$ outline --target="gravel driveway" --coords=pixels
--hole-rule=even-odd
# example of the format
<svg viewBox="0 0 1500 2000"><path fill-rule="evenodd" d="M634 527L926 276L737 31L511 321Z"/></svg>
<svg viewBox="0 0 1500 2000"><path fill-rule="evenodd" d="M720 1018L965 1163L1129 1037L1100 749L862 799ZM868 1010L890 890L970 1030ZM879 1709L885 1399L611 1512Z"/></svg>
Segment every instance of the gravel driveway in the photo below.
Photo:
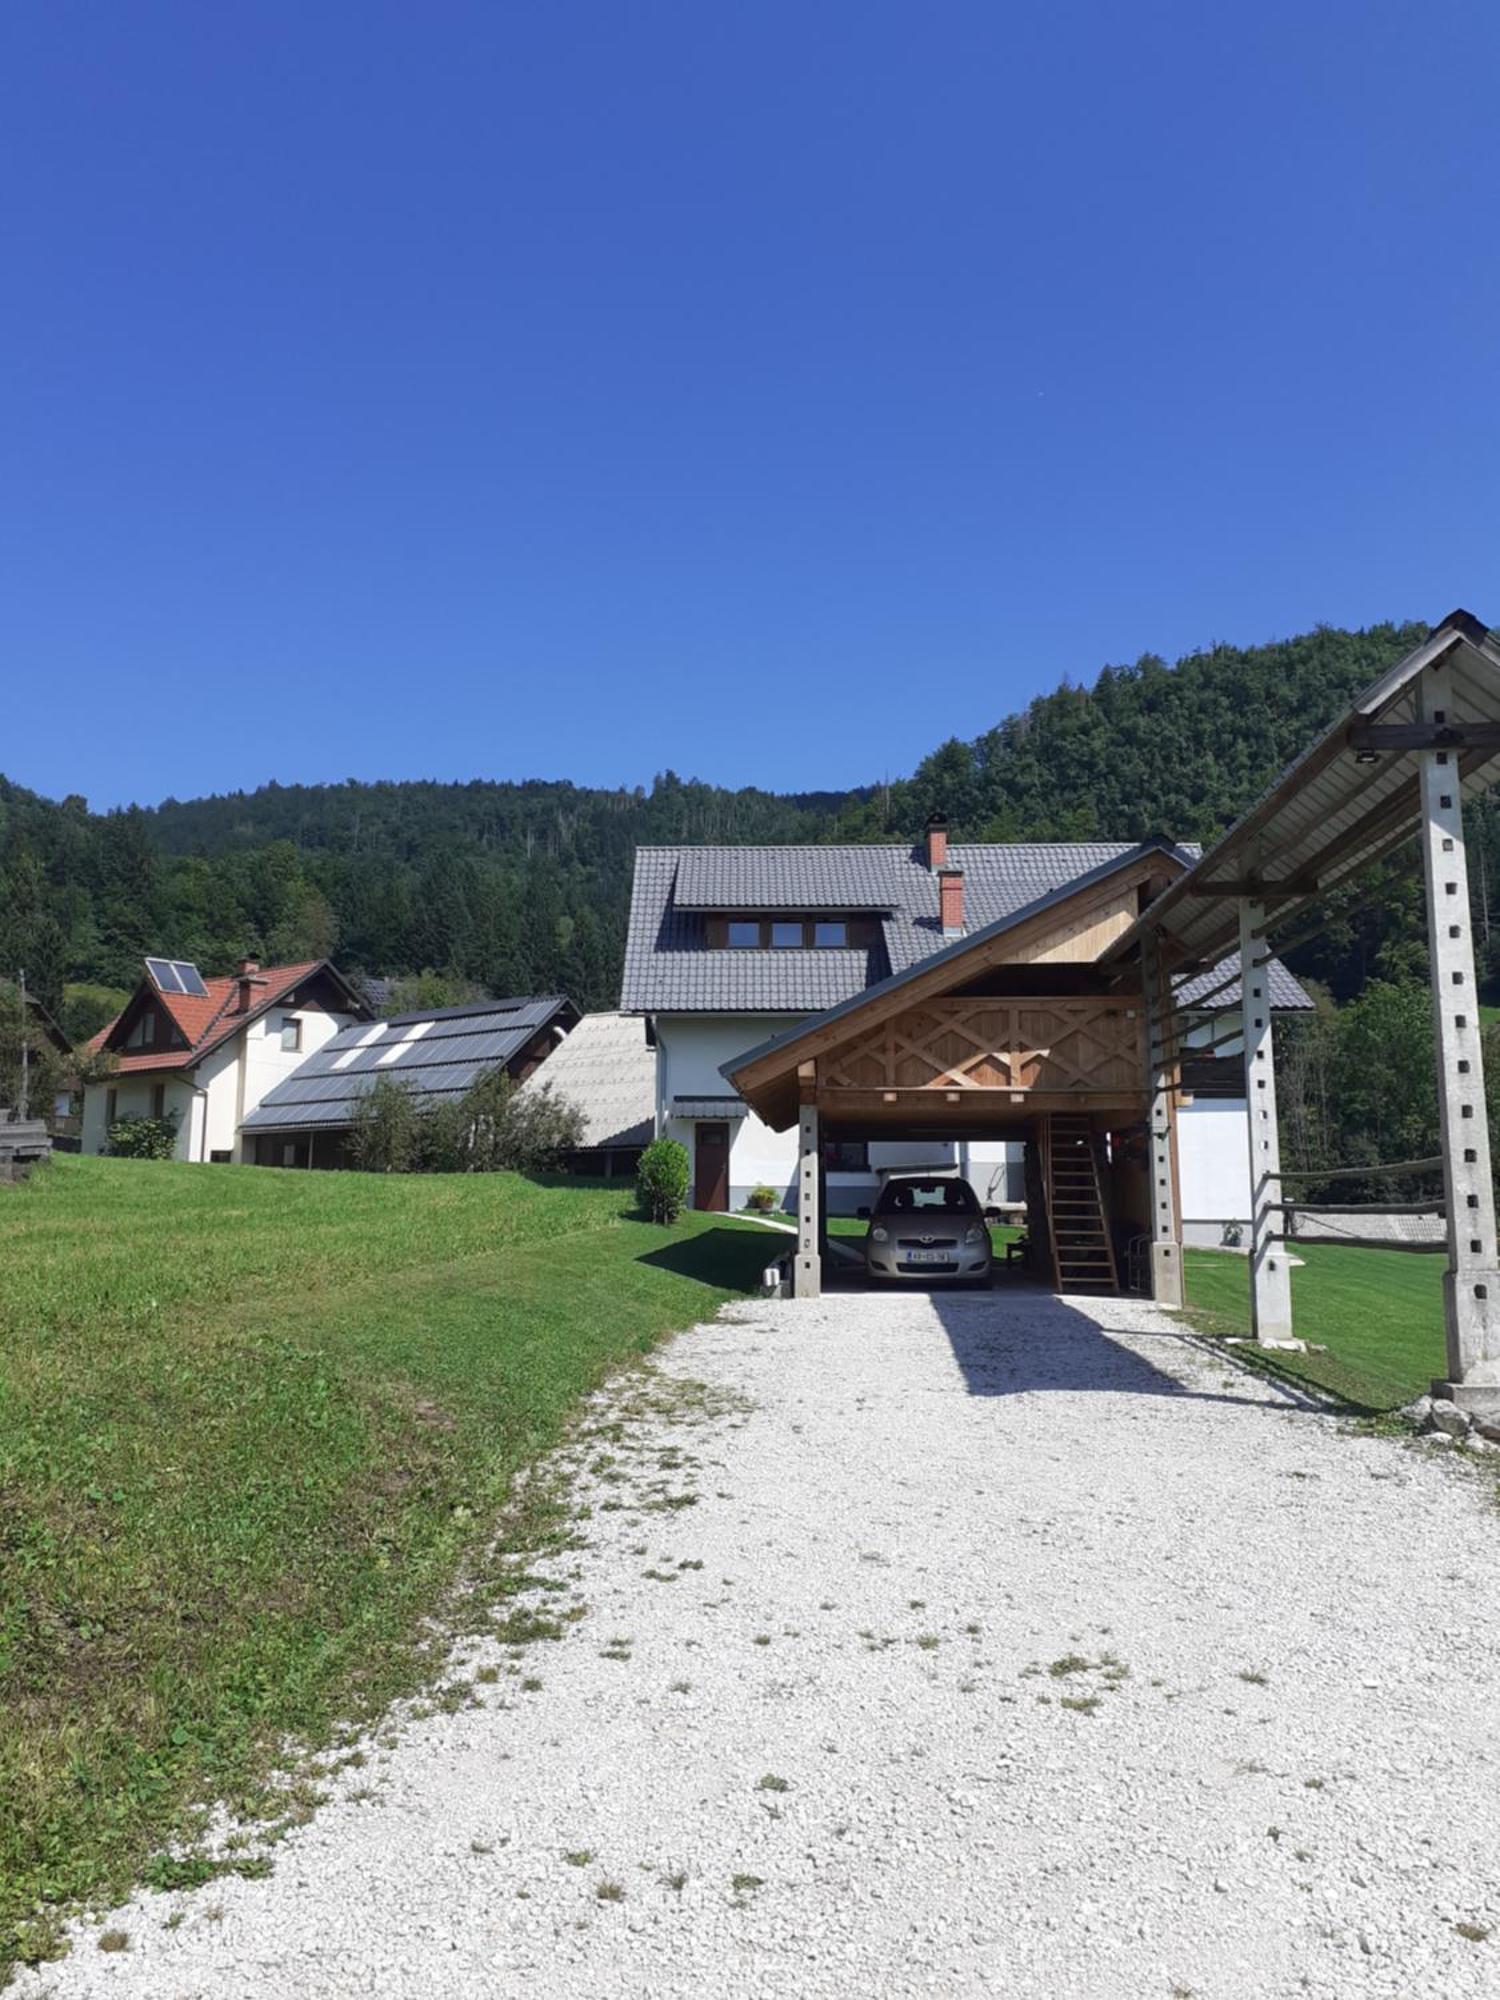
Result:
<svg viewBox="0 0 1500 2000"><path fill-rule="evenodd" d="M622 1391L575 1453L586 1546L554 1565L588 1615L518 1656L490 1641L465 1644L458 1664L482 1705L405 1717L259 1880L226 1879L188 1895L146 1895L111 1918L129 1949L101 1953L90 1925L69 1960L20 1981L23 1994L180 1996L811 1995L1210 1996L1488 1994L1500 1991L1498 1530L1489 1464L1355 1434L1235 1371L1147 1306L1000 1293L982 1298L845 1296L736 1310L674 1342L646 1394Z"/></svg>

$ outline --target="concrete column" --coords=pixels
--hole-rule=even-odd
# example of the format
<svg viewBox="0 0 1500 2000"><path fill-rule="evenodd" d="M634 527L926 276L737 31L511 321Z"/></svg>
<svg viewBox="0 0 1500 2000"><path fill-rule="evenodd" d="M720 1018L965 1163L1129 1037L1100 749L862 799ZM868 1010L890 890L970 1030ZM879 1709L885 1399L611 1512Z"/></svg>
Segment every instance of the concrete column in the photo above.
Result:
<svg viewBox="0 0 1500 2000"><path fill-rule="evenodd" d="M1459 751L1438 749L1418 752L1422 843L1427 909L1448 1250L1444 1303L1449 1380L1434 1384L1434 1391L1471 1410L1500 1411L1500 1278L1461 800ZM1422 676L1417 694L1421 721L1440 726L1452 720L1450 666L1441 661Z"/></svg>
<svg viewBox="0 0 1500 2000"><path fill-rule="evenodd" d="M815 1103L803 1103L799 1115L798 1241L794 1267L793 1296L799 1298L817 1298L821 1291L821 1231L819 1114Z"/></svg>
<svg viewBox="0 0 1500 2000"><path fill-rule="evenodd" d="M1175 1114L1173 1092L1175 1065L1167 1046L1169 988L1163 972L1156 940L1148 934L1141 947L1147 1034L1149 1167L1151 1186L1152 1236L1150 1257L1152 1298L1159 1304L1180 1307L1184 1302L1181 1232L1177 1211L1173 1137Z"/></svg>
<svg viewBox="0 0 1500 2000"><path fill-rule="evenodd" d="M1252 1329L1258 1345L1281 1346L1293 1341L1289 1254L1284 1244L1274 1240L1283 1229L1281 1166L1272 1023L1267 968L1270 952L1264 938L1265 906L1261 900L1244 898L1239 903L1241 1014L1249 1145L1250 1203L1250 1285Z"/></svg>

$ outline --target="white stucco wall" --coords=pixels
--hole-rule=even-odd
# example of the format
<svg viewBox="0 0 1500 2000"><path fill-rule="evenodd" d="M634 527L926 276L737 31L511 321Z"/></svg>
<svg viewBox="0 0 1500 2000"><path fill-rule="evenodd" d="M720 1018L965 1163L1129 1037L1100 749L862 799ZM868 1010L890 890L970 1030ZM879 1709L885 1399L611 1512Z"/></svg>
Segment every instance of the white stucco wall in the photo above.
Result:
<svg viewBox="0 0 1500 2000"><path fill-rule="evenodd" d="M1217 1246L1224 1240L1223 1218L1248 1225L1250 1202L1250 1164L1247 1113L1244 1099L1199 1099L1179 1106L1177 1126L1179 1173L1184 1243Z"/></svg>
<svg viewBox="0 0 1500 2000"><path fill-rule="evenodd" d="M731 1089L719 1067L790 1027L801 1016L657 1016L657 1132L681 1142L693 1159L695 1122L671 1116L672 1098L725 1096ZM775 1189L782 1207L794 1208L797 1154L797 1131L775 1132L749 1111L731 1122L730 1207L741 1208L753 1188L763 1183ZM876 1169L952 1166L959 1163L961 1148L949 1142L890 1141L870 1143L870 1173L828 1173L827 1194L830 1213L850 1214L869 1203L878 1186ZM982 1200L1004 1201L1008 1159L1019 1162L1022 1148L999 1141L975 1142L969 1145L970 1178ZM1008 1178L1019 1182L1019 1167Z"/></svg>

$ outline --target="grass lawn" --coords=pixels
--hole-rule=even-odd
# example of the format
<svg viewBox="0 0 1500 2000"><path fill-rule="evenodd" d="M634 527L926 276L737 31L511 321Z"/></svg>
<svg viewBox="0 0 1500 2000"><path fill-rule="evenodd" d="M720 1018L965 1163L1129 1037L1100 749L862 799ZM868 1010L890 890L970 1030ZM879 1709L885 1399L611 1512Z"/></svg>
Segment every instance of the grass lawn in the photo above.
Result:
<svg viewBox="0 0 1500 2000"><path fill-rule="evenodd" d="M1299 1338L1328 1346L1327 1354L1272 1353L1256 1357L1257 1364L1293 1380L1331 1391L1365 1411L1387 1411L1415 1398L1446 1372L1441 1287L1443 1256L1299 1243L1296 1254L1306 1262L1292 1273L1294 1329ZM1190 1249L1184 1254L1188 1314L1208 1332L1249 1332L1249 1269L1246 1257L1219 1251Z"/></svg>
<svg viewBox="0 0 1500 2000"><path fill-rule="evenodd" d="M634 1220L620 1185L544 1184L512 1176L378 1177L63 1158L0 1200L0 1960L39 1952L58 1905L118 1892L155 1857L190 1803L207 1795L252 1800L276 1740L288 1733L317 1741L342 1719L371 1714L423 1674L419 1628L463 1563L486 1548L518 1467L560 1436L580 1398L613 1368L755 1285L767 1258L767 1232L716 1217L689 1217L670 1231ZM562 1531L539 1504L517 1539Z"/></svg>

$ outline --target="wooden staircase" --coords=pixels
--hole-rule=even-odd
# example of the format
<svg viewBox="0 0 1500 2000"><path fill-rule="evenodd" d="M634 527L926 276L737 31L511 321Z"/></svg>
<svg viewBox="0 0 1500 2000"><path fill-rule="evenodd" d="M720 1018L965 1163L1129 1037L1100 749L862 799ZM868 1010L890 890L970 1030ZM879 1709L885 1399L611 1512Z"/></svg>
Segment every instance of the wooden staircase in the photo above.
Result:
<svg viewBox="0 0 1500 2000"><path fill-rule="evenodd" d="M1088 1116L1057 1113L1048 1117L1046 1129L1046 1195L1054 1280L1059 1293L1095 1292L1113 1294L1118 1291L1118 1276L1104 1199L1095 1140Z"/></svg>

